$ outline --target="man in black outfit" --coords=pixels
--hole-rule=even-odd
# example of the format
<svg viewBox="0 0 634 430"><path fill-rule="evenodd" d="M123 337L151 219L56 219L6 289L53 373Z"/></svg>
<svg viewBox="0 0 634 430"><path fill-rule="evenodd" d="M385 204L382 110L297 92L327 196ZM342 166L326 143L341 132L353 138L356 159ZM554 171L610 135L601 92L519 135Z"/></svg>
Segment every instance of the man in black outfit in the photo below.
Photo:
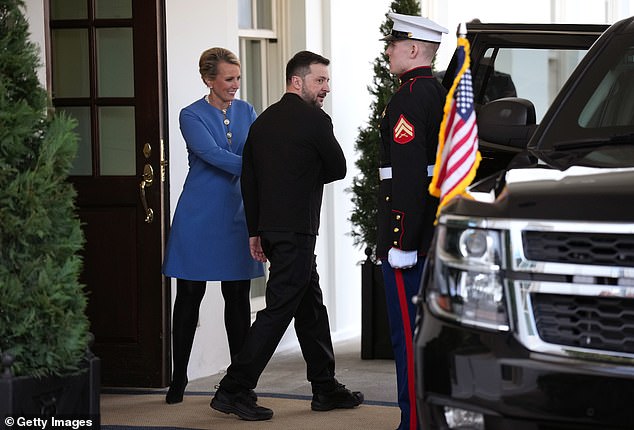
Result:
<svg viewBox="0 0 634 430"><path fill-rule="evenodd" d="M270 274L266 292L266 308L259 312L238 355L234 357L211 402L212 408L225 413L232 413L245 420L267 420L272 418L273 410L257 405L255 395L250 394L293 318L295 329L307 367L307 378L311 382L313 394L311 409L318 411L356 407L364 401L363 393L349 391L335 379L335 364L327 311L323 302L314 252L320 219L320 211L324 184L343 178L346 173L346 162L343 152L334 135L330 117L321 109L329 88L328 59L308 51L301 51L287 63L286 74L287 90L281 99L263 112L252 125L244 149L241 183L252 257L259 261L270 260Z"/></svg>

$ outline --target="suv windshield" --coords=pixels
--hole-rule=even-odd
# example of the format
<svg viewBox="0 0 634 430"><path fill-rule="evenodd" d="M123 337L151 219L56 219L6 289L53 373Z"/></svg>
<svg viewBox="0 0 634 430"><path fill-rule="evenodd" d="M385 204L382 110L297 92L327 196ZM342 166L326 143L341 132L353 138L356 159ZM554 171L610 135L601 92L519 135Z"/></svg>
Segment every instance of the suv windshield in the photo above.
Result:
<svg viewBox="0 0 634 430"><path fill-rule="evenodd" d="M591 46L606 29L606 25L567 24L467 23L467 37L470 42L475 109L477 116L488 103L501 98L516 97L529 100L534 107L535 116L530 115L531 129L516 139L506 137L498 143L491 134L488 140L481 134L479 140L479 150L482 158L476 174L476 182L506 168L517 155L525 150L528 138L547 111L568 78ZM438 73L445 88L450 89L456 72L457 59L455 54L447 67L447 71Z"/></svg>
<svg viewBox="0 0 634 430"><path fill-rule="evenodd" d="M615 37L603 46L603 50L586 69L583 76L568 97L560 103L553 117L552 126L546 131L536 149L541 153L547 153L548 162L560 168L564 168L572 164L597 167L634 167L634 44L630 33Z"/></svg>
<svg viewBox="0 0 634 430"><path fill-rule="evenodd" d="M476 103L483 105L500 98L507 97L518 97L529 99L535 106L537 124L540 121L567 79L586 53L585 49L528 48L508 47L487 49L482 58L478 62L474 76L474 90Z"/></svg>

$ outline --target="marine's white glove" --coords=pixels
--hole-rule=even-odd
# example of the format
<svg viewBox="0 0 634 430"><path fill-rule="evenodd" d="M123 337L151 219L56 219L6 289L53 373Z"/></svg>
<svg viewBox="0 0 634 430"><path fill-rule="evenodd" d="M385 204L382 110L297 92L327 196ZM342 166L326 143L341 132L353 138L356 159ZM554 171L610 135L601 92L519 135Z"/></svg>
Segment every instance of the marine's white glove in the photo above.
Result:
<svg viewBox="0 0 634 430"><path fill-rule="evenodd" d="M397 269L407 269L413 267L417 262L417 250L409 251L404 251L397 248L391 248L388 253L388 261L391 267Z"/></svg>

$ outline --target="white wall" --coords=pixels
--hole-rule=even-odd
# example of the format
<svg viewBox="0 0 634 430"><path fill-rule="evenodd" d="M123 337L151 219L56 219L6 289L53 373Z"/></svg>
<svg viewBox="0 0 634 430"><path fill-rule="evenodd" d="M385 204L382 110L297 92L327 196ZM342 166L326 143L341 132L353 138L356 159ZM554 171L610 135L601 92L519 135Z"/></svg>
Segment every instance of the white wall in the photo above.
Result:
<svg viewBox="0 0 634 430"><path fill-rule="evenodd" d="M25 14L29 24L30 38L31 41L38 46L41 56L44 57L45 49L45 39L44 10L42 1L38 0L25 0ZM38 78L44 87L46 88L46 71L45 62L42 60L41 64L37 71Z"/></svg>
<svg viewBox="0 0 634 430"><path fill-rule="evenodd" d="M348 220L353 209L350 193L345 190L352 185L352 179L359 173L354 164L358 157L354 148L359 129L367 124L372 100L367 88L373 82L373 62L383 49L379 28L389 10L390 0L349 0L345 1L332 0L324 2L324 12L330 31L325 55L331 59L331 91L326 109L332 117L335 133L346 155L348 171L345 179L328 186L325 197L325 203L332 210L321 218L325 223L320 238L328 241L328 246L317 250L328 270L322 277L324 284L335 286L328 289L327 302L336 338L361 334L361 269L358 263L366 258L362 249L354 247L350 233L352 226Z"/></svg>
<svg viewBox="0 0 634 430"><path fill-rule="evenodd" d="M169 161L171 212L172 216L188 170L185 144L179 129L178 118L180 110L208 92L200 77L198 69L198 60L203 51L214 46L222 46L238 54L239 50L237 28L237 3L232 1L188 0L186 8L180 0L166 0L167 67L169 147L170 152ZM207 284L207 290L201 306L199 325L195 338L188 371L190 380L209 375L226 368L230 361L223 316L223 300L218 282ZM173 279L172 292L172 301L176 297L175 282Z"/></svg>

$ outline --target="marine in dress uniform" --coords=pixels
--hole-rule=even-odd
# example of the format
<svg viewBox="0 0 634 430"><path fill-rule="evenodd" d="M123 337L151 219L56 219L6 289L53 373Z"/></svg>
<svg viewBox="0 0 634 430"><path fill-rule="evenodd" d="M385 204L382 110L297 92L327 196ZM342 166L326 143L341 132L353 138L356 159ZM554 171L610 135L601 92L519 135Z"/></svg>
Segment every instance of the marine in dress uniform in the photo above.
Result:
<svg viewBox="0 0 634 430"><path fill-rule="evenodd" d="M390 59L390 71L399 75L400 85L386 107L380 125L381 141L380 154L377 256L382 262L392 343L396 365L398 398L401 414L400 430L418 429L415 398L413 344L413 333L416 309L411 300L418 290L426 254L432 239L438 200L428 192L437 150L439 128L442 118L446 91L432 74L431 63L445 29L427 18L390 13L389 17L395 22L391 34L382 39L389 42L386 53Z"/></svg>

